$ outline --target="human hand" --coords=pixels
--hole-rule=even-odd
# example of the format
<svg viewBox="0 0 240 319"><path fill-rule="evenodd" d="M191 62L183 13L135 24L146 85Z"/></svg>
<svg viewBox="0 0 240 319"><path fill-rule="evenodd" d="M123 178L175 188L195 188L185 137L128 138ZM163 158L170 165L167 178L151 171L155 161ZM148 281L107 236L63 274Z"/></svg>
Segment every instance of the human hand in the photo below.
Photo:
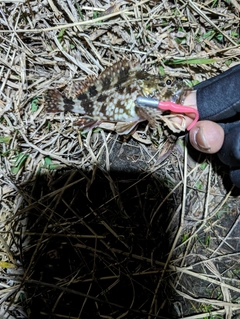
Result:
<svg viewBox="0 0 240 319"><path fill-rule="evenodd" d="M217 153L221 148L223 144L224 140L224 131L222 127L218 124L212 121L206 120L199 120L196 124L189 132L189 140L191 144L195 149L205 153L212 154ZM197 102L196 91L194 91L188 95L184 102L185 105L188 105L197 109ZM192 121L191 117L186 117L186 126L188 126Z"/></svg>
<svg viewBox="0 0 240 319"><path fill-rule="evenodd" d="M230 167L230 177L233 183L238 187L240 187L240 122L239 118L240 108L240 65L238 65L219 75L201 83L195 86L196 91L194 91L188 95L183 104L198 108L200 117L200 121L190 130L189 135L190 142L194 148L202 152L211 154L216 153L222 162ZM189 116L186 121L187 127L191 122L192 120Z"/></svg>

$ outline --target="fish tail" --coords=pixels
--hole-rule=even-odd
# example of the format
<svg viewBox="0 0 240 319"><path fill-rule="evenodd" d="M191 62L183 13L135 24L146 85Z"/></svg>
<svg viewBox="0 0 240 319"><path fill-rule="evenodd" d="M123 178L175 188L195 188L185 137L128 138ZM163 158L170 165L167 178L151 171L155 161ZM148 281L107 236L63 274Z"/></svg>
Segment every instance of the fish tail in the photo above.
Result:
<svg viewBox="0 0 240 319"><path fill-rule="evenodd" d="M45 92L45 104L47 113L58 113L63 112L70 111L74 108L74 104L75 104L73 100L66 97L59 91L56 89L50 89Z"/></svg>

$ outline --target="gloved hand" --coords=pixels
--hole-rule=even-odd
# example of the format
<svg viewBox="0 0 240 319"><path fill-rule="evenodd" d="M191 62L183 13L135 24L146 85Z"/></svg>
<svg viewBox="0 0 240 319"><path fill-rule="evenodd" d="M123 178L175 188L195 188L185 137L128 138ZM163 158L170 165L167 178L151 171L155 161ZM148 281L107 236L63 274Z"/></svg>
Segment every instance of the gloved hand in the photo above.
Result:
<svg viewBox="0 0 240 319"><path fill-rule="evenodd" d="M193 106L192 105L196 104L200 116L200 120L191 130L189 134L189 139L194 148L206 153L216 153L221 161L230 167L230 177L233 183L238 187L240 187L240 106L240 65L238 65L215 77L209 79L195 86L196 92L190 94L186 99L184 104Z"/></svg>

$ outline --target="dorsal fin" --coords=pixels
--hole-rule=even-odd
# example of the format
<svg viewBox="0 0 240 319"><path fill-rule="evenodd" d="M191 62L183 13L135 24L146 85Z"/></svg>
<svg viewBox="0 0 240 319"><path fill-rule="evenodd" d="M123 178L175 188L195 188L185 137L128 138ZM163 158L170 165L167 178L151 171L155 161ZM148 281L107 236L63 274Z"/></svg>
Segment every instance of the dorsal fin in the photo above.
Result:
<svg viewBox="0 0 240 319"><path fill-rule="evenodd" d="M101 93L113 88L120 83L125 82L129 75L131 71L136 71L140 69L140 65L138 61L132 60L128 60L124 59L115 63L110 67L106 68L98 77L94 76L88 76L79 87L75 97L77 99L79 95L90 92L92 92L93 96L97 94L97 93Z"/></svg>
<svg viewBox="0 0 240 319"><path fill-rule="evenodd" d="M76 87L75 97L76 97L80 94L85 93L91 85L97 81L97 76L93 75L90 75L86 77L81 83L77 83L77 89Z"/></svg>

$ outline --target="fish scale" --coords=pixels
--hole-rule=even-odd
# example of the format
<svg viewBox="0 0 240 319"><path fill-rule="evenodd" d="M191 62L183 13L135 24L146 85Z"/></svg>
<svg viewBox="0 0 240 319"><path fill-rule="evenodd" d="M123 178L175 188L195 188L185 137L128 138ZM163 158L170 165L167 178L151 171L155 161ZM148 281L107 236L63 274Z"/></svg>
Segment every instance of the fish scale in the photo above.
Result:
<svg viewBox="0 0 240 319"><path fill-rule="evenodd" d="M145 120L149 121L152 126L156 125L155 117L163 112L159 110L154 110L147 107L142 107L136 104L137 97L142 96L157 98L162 101L172 101L176 103L182 103L187 93L190 89L185 86L182 80L167 76L153 75L142 69L139 63L132 61L123 60L102 72L99 77L91 77L86 79L80 86L80 88L72 98L67 97L62 93L56 89L50 89L46 91L45 98L46 110L50 113L65 112L69 111L81 114L76 123L83 131L97 126L104 122L114 122L118 123L116 131L120 134L129 134L138 123Z"/></svg>

